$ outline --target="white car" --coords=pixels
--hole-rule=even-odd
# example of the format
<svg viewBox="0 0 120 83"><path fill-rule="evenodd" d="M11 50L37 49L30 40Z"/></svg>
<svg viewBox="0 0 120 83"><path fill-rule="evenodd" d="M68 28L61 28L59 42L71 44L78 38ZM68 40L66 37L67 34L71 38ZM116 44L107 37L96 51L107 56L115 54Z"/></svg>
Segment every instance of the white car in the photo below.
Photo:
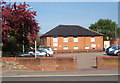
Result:
<svg viewBox="0 0 120 83"><path fill-rule="evenodd" d="M37 56L47 57L48 56L46 52L42 50L36 50L36 56L39 57ZM31 51L27 53L30 53L28 54L35 55L35 52Z"/></svg>
<svg viewBox="0 0 120 83"><path fill-rule="evenodd" d="M115 50L114 53L114 55L120 56L120 50Z"/></svg>
<svg viewBox="0 0 120 83"><path fill-rule="evenodd" d="M38 50L45 50L49 56L53 57L54 52L52 48L50 47L39 47Z"/></svg>

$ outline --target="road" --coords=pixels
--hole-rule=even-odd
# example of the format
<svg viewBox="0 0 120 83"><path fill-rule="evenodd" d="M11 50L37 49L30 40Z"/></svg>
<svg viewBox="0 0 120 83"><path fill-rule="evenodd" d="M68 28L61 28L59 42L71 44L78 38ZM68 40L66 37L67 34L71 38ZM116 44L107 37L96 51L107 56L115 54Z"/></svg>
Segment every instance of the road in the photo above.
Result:
<svg viewBox="0 0 120 83"><path fill-rule="evenodd" d="M51 76L37 77L4 77L3 76L2 81L118 81L118 76L117 75L113 75L111 76Z"/></svg>

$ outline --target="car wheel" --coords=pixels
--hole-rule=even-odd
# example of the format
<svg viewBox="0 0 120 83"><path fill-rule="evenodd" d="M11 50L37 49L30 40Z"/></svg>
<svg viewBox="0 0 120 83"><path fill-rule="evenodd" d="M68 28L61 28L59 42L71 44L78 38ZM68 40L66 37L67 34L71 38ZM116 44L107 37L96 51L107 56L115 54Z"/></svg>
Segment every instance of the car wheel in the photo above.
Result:
<svg viewBox="0 0 120 83"><path fill-rule="evenodd" d="M50 55L50 57L53 57L53 55Z"/></svg>
<svg viewBox="0 0 120 83"><path fill-rule="evenodd" d="M50 54L46 53L48 54L45 56L50 57Z"/></svg>
<svg viewBox="0 0 120 83"><path fill-rule="evenodd" d="M119 52L115 55L120 56L120 52Z"/></svg>

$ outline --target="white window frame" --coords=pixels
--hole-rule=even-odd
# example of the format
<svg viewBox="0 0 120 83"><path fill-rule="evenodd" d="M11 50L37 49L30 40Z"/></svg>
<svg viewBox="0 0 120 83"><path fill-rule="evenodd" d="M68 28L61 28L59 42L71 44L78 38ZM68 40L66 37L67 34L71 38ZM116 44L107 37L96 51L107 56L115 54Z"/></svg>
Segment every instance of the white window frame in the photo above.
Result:
<svg viewBox="0 0 120 83"><path fill-rule="evenodd" d="M54 45L52 46L57 47L58 45L58 43L56 42L52 44Z"/></svg>
<svg viewBox="0 0 120 83"><path fill-rule="evenodd" d="M95 37L91 37L91 42L95 42Z"/></svg>
<svg viewBox="0 0 120 83"><path fill-rule="evenodd" d="M64 48L64 50L68 50L68 46L64 46L63 50Z"/></svg>
<svg viewBox="0 0 120 83"><path fill-rule="evenodd" d="M89 49L89 46L85 46L85 49Z"/></svg>
<svg viewBox="0 0 120 83"><path fill-rule="evenodd" d="M58 42L58 38L57 37L53 37L53 42Z"/></svg>
<svg viewBox="0 0 120 83"><path fill-rule="evenodd" d="M94 49L96 49L97 44L96 46L96 44L91 44L91 48Z"/></svg>
<svg viewBox="0 0 120 83"><path fill-rule="evenodd" d="M63 42L68 42L68 37L64 37Z"/></svg>
<svg viewBox="0 0 120 83"><path fill-rule="evenodd" d="M78 46L74 46L74 50L78 50Z"/></svg>
<svg viewBox="0 0 120 83"><path fill-rule="evenodd" d="M78 42L78 37L74 37L73 40L74 42Z"/></svg>
<svg viewBox="0 0 120 83"><path fill-rule="evenodd" d="M54 50L57 50L57 48L54 48Z"/></svg>

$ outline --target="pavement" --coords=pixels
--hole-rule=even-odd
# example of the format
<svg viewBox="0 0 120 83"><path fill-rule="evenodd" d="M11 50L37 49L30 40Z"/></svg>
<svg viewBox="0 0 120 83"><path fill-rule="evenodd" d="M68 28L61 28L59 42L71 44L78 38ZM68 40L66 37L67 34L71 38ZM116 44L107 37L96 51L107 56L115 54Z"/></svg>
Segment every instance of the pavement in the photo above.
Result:
<svg viewBox="0 0 120 83"><path fill-rule="evenodd" d="M93 52L89 53L83 53L67 54L55 54L55 57L77 57L77 67L79 67L75 70L3 70L0 75L0 77L41 77L56 76L108 76L119 75L118 72L118 68L95 68L96 64L96 57L99 56L108 56L103 52Z"/></svg>

